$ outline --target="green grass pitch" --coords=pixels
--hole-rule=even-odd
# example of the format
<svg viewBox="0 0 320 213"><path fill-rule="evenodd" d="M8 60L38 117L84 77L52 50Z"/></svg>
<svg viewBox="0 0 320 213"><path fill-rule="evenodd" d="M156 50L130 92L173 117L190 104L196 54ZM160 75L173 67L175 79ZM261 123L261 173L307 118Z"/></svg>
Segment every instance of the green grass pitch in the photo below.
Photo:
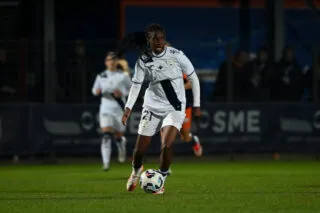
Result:
<svg viewBox="0 0 320 213"><path fill-rule="evenodd" d="M206 213L310 213L320 212L320 162L314 161L292 161L288 162L276 161L252 162L212 162L201 163L183 162L172 164L173 174L167 179L165 187L166 191L165 195L155 195L144 193L138 186L134 192L126 192L125 185L131 171L130 164L121 165L113 163L110 172L103 172L99 164L51 165L28 165L0 166L0 212L5 213L89 213L111 213L115 212L128 213L141 213L145 212L152 213L193 213L197 212ZM146 168L157 168L157 164L146 164Z"/></svg>

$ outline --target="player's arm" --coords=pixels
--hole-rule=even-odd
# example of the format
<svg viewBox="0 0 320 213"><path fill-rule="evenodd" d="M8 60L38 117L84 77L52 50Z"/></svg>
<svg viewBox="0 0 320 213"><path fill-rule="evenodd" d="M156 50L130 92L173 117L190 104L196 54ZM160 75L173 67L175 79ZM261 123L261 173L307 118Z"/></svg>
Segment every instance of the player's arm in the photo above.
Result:
<svg viewBox="0 0 320 213"><path fill-rule="evenodd" d="M101 90L100 79L99 75L97 75L94 82L92 89L92 94L95 96L97 96L101 94Z"/></svg>
<svg viewBox="0 0 320 213"><path fill-rule="evenodd" d="M130 115L132 109L139 95L143 81L144 81L145 73L142 63L140 60L138 60L135 66L135 71L134 75L132 79L132 84L129 93L126 105L125 106L125 111L122 117L122 121L123 125L126 125L127 120Z"/></svg>
<svg viewBox="0 0 320 213"><path fill-rule="evenodd" d="M200 108L200 83L197 75L196 72L191 73L188 77L189 81L190 79L192 90L193 95L194 103L193 101L193 106L196 107Z"/></svg>
<svg viewBox="0 0 320 213"><path fill-rule="evenodd" d="M125 90L123 94L124 96L128 96L129 94L130 88L131 90L132 82L129 76L127 74L124 81Z"/></svg>
<svg viewBox="0 0 320 213"><path fill-rule="evenodd" d="M200 83L196 73L192 64L188 58L181 52L180 53L177 57L180 64L181 68L186 75L189 80L190 81L193 95L193 106L195 109L195 116L199 116L201 115L200 106Z"/></svg>

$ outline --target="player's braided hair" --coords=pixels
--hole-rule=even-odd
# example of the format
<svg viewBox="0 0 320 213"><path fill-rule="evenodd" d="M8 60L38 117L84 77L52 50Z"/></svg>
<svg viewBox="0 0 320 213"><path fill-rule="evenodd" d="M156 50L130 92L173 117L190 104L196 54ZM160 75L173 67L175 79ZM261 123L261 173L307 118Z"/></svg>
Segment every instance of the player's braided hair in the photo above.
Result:
<svg viewBox="0 0 320 213"><path fill-rule="evenodd" d="M122 38L119 42L115 51L118 56L118 57L128 52L129 51L138 51L140 54L146 52L148 49L147 34L151 32L155 32L160 31L164 33L165 36L167 34L166 33L164 29L161 25L157 24L152 24L148 26L147 26L144 32L134 32L127 35Z"/></svg>
<svg viewBox="0 0 320 213"><path fill-rule="evenodd" d="M139 31L141 32L136 32L130 33L124 36L119 42L116 49L116 54L117 52L118 57L121 56L130 51L138 51L139 53L143 52L148 48L147 41L145 34L145 32Z"/></svg>
<svg viewBox="0 0 320 213"><path fill-rule="evenodd" d="M145 30L146 35L147 39L149 37L149 33L154 32L160 31L161 32L165 35L166 35L166 31L165 30L161 25L157 24L152 24L148 26L147 26Z"/></svg>

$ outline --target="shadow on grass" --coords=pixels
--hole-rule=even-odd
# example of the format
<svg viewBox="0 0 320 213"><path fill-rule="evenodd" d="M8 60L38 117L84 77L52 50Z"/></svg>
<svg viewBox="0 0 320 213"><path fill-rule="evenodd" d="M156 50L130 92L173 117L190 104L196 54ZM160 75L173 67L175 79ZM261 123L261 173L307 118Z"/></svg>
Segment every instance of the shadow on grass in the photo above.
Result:
<svg viewBox="0 0 320 213"><path fill-rule="evenodd" d="M38 201L45 200L60 201L81 200L112 200L117 199L115 200L123 199L127 199L129 194L128 192L115 195L106 194L106 195L101 194L97 195L76 195L79 193L74 193L69 195L63 194L48 193L43 195L33 195L26 193L25 195L27 196L23 196L24 192L20 192L22 193L16 196L10 195L12 196L0 196L0 201L31 201L33 200Z"/></svg>
<svg viewBox="0 0 320 213"><path fill-rule="evenodd" d="M30 201L34 200L39 201L44 200L61 201L80 200L108 200L108 199L112 200L117 199L117 200L126 198L124 197L126 196L113 196L107 195L109 196L82 196L84 197L77 196L71 197L73 196L67 197L62 197L64 196L58 197L50 197L52 196L44 197L23 197L25 198L18 197L10 198L0 197L0 201Z"/></svg>
<svg viewBox="0 0 320 213"><path fill-rule="evenodd" d="M0 191L0 193L7 193L11 195L9 196L0 195L0 201L39 201L44 200L61 201L84 200L115 200L128 199L128 196L132 196L132 194L125 191L120 193L114 194L113 195L100 193L76 192L67 192L59 191L50 192L28 191ZM291 192L287 191L283 192L268 192L250 191L245 192L214 192L215 196L219 196L231 195L236 196L259 195L316 195L320 195L320 191L314 192L309 191L301 192ZM185 194L195 195L196 193L182 192ZM191 196L190 198L195 199ZM175 193L172 193L173 196ZM167 194L170 195L170 193Z"/></svg>
<svg viewBox="0 0 320 213"><path fill-rule="evenodd" d="M48 200L53 200L57 201L62 200L60 201L69 200L106 200L111 199L109 200L116 199L127 199L128 196L132 196L132 193L128 193L127 191L123 190L123 192L115 193L112 194L112 195L104 193L94 192L91 193L87 191L83 192L56 191L18 191L20 190L12 191L6 191L0 190L0 197L0 201L15 201Z"/></svg>
<svg viewBox="0 0 320 213"><path fill-rule="evenodd" d="M87 181L103 181L107 182L112 181L124 181L124 185L127 181L128 180L128 176L124 176L126 177L109 177L93 178L85 180Z"/></svg>

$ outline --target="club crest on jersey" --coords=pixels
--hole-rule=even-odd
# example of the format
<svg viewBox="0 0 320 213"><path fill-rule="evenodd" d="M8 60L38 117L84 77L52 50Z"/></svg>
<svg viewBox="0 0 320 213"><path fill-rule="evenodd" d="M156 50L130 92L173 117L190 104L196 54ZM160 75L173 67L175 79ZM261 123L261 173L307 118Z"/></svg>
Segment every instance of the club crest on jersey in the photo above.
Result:
<svg viewBox="0 0 320 213"><path fill-rule="evenodd" d="M166 62L168 66L173 66L175 63L173 60L169 59L167 59Z"/></svg>
<svg viewBox="0 0 320 213"><path fill-rule="evenodd" d="M179 53L179 51L174 49L172 49L171 48L170 53L173 54Z"/></svg>

